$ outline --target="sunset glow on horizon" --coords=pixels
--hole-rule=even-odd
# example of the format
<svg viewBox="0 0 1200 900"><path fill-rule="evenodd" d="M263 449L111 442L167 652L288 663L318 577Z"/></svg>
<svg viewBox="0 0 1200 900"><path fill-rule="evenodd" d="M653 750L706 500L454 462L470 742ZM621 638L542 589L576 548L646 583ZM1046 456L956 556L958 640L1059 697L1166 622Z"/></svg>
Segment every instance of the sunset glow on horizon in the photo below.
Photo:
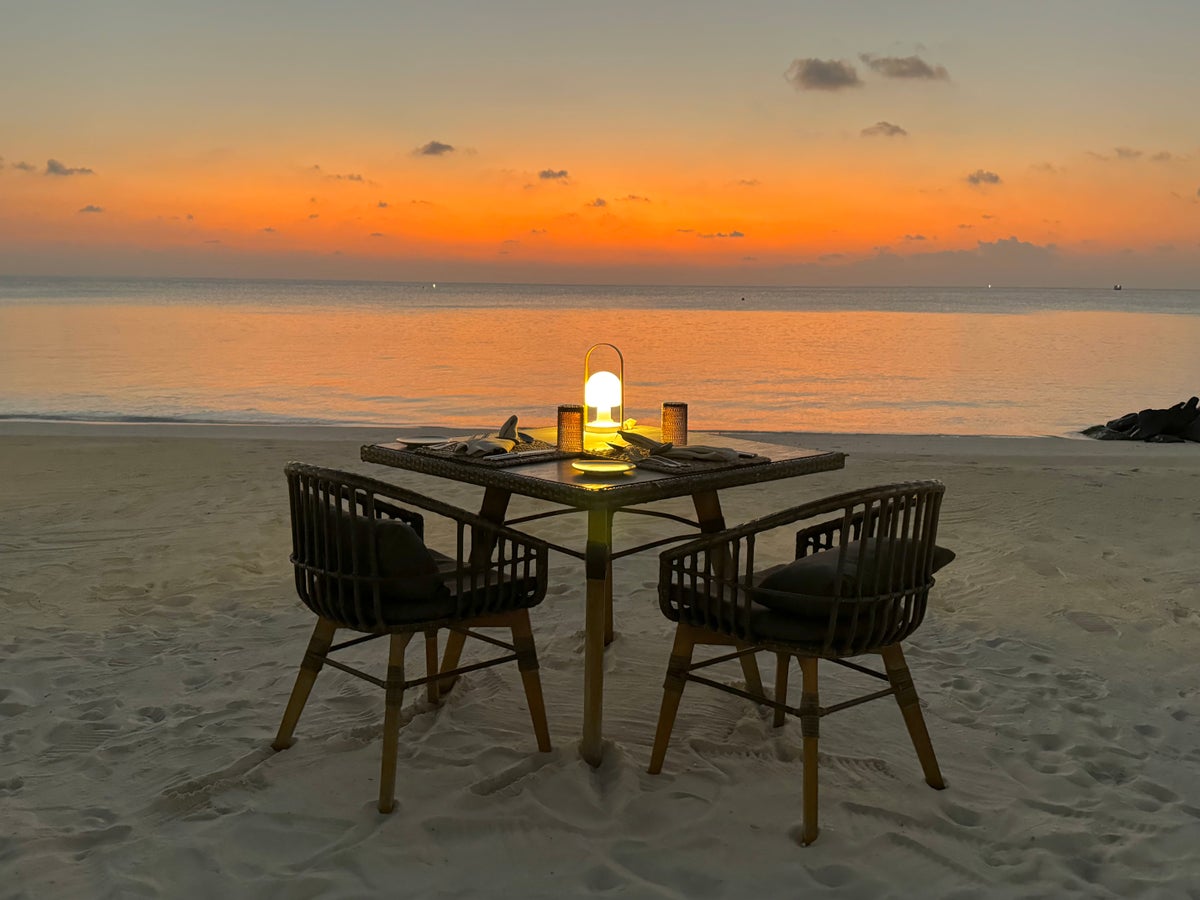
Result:
<svg viewBox="0 0 1200 900"><path fill-rule="evenodd" d="M49 4L6 12L0 59L0 274L152 275L482 281L822 284L967 284L1200 286L1200 143L1194 125L1200 71L1190 44L1200 29L1200 8L1191 3L907 4L902 14L890 4L654 4L448 3L432 8L285 3L122 4Z"/></svg>

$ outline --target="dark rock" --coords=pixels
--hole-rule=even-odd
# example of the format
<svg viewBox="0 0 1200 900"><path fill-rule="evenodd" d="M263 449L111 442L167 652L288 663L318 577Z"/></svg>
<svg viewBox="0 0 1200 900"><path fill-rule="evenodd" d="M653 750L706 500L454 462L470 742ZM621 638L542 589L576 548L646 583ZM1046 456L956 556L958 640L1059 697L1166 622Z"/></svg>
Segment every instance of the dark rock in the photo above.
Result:
<svg viewBox="0 0 1200 900"><path fill-rule="evenodd" d="M1200 398L1194 396L1167 409L1145 409L1110 420L1104 425L1091 426L1081 432L1086 436L1101 440L1138 440L1165 443L1177 443L1185 441L1200 442Z"/></svg>

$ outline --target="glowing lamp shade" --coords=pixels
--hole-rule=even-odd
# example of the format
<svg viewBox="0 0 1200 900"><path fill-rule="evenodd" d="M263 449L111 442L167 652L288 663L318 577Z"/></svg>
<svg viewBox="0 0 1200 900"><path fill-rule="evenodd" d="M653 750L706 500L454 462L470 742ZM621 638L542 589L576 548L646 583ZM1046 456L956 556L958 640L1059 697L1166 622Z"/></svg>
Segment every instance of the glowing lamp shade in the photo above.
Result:
<svg viewBox="0 0 1200 900"><path fill-rule="evenodd" d="M585 406L585 430L594 432L615 433L621 428L623 420L623 358L617 348L610 344L596 344L588 350L585 360L584 402ZM592 370L592 353L602 347L610 348L615 355L620 375L605 369Z"/></svg>

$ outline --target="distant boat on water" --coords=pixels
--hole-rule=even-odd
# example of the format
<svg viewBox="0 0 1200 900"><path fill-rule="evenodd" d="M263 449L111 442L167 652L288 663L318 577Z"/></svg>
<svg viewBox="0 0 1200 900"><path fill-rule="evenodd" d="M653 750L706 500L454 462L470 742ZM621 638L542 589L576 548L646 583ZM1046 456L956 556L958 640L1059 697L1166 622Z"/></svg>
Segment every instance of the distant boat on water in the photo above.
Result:
<svg viewBox="0 0 1200 900"><path fill-rule="evenodd" d="M1122 290L1122 285L1118 283L1113 285L1113 290L1119 291Z"/></svg>

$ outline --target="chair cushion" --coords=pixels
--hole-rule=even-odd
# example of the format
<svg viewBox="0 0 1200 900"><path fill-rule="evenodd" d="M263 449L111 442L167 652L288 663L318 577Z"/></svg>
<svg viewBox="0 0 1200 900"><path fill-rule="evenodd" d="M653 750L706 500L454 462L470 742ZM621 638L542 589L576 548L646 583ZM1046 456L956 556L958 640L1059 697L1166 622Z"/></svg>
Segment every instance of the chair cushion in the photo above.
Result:
<svg viewBox="0 0 1200 900"><path fill-rule="evenodd" d="M845 566L839 575L838 567L840 548L825 550L764 571L756 580L755 601L775 611L803 617L827 617L831 611L832 599L837 594L841 603L854 603L865 592L870 600L878 572L881 586L886 584L889 574L899 575L905 561L903 552L892 552L882 563L876 558L878 544L870 540L862 551L858 540L845 544ZM934 546L932 571L936 572L953 560L956 554L947 548ZM898 576L894 582L900 589L917 585L903 585ZM890 565L892 573L885 571Z"/></svg>

